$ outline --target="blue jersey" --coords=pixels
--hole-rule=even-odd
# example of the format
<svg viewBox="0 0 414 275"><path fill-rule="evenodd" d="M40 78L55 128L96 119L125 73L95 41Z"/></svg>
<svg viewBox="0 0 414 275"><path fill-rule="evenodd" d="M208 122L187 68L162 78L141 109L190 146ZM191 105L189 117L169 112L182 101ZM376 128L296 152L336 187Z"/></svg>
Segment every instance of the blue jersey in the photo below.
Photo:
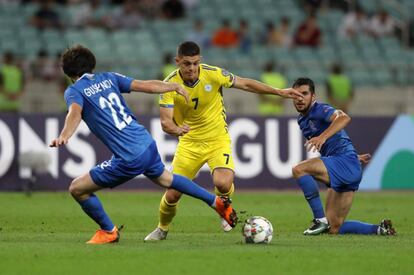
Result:
<svg viewBox="0 0 414 275"><path fill-rule="evenodd" d="M300 114L298 118L298 123L302 132L302 133L307 140L320 135L323 132L329 127L331 123L330 118L336 110L331 106L327 104L322 103L314 102L307 114L305 115ZM321 156L337 156L347 154L356 154L356 152L349 137L343 128L338 132L328 139L322 147L320 151Z"/></svg>
<svg viewBox="0 0 414 275"><path fill-rule="evenodd" d="M148 147L154 141L145 128L137 122L135 117L127 106L121 93L128 93L133 79L116 73L103 72L105 73L85 74L81 77L72 85L66 89L64 96L68 109L71 104L76 103L82 107L82 118L91 130L111 151L115 157L128 161L137 159Z"/></svg>

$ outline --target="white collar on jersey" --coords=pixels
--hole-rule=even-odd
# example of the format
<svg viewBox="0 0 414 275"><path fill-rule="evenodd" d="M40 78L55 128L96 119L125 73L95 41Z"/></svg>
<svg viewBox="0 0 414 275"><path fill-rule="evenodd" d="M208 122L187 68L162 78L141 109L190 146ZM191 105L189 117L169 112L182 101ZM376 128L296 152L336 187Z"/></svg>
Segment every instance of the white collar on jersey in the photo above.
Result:
<svg viewBox="0 0 414 275"><path fill-rule="evenodd" d="M76 82L83 78L84 77L91 78L95 75L94 74L88 73L84 73L83 75L76 80Z"/></svg>

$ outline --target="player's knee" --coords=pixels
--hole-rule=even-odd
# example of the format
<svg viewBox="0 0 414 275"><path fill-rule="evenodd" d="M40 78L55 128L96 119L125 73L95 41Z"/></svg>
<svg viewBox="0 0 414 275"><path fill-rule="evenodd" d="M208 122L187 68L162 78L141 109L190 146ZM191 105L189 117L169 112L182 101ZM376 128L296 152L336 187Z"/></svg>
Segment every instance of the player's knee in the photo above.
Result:
<svg viewBox="0 0 414 275"><path fill-rule="evenodd" d="M292 174L294 178L299 178L304 175L305 175L305 171L302 165L297 165L292 168Z"/></svg>
<svg viewBox="0 0 414 275"><path fill-rule="evenodd" d="M220 192L225 193L229 191L232 185L233 181L232 179L224 178L216 178L214 182L214 184Z"/></svg>
<svg viewBox="0 0 414 275"><path fill-rule="evenodd" d="M75 180L73 181L72 181L69 187L69 191L71 195L75 198L79 198L83 195L82 190L78 187L78 183L77 185Z"/></svg>
<svg viewBox="0 0 414 275"><path fill-rule="evenodd" d="M72 182L70 185L68 190L71 195L75 197L76 197L77 193L77 189L74 183Z"/></svg>
<svg viewBox="0 0 414 275"><path fill-rule="evenodd" d="M177 203L180 199L182 194L181 193L171 189L167 191L165 195L165 199L168 204L173 204Z"/></svg>

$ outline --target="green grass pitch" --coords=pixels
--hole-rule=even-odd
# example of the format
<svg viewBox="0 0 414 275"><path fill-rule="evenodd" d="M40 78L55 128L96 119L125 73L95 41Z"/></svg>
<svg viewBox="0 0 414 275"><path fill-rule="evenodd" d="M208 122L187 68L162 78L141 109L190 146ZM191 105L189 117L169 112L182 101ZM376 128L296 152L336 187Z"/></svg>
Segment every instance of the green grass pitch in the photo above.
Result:
<svg viewBox="0 0 414 275"><path fill-rule="evenodd" d="M413 222L414 192L381 192L377 193L357 192L349 218L377 224L382 217L392 218L399 236L303 236L302 232L308 225L311 219L311 213L302 195L297 192L238 192L234 199L234 207L238 210L245 210L252 215L262 215L271 221L275 230L273 241L268 245L249 245L241 243L241 224L229 233L221 232L217 215L203 203L186 196L180 204L179 211L167 240L159 243L144 243L143 239L157 224L159 198L161 192L101 192L99 195L108 213L116 224L125 224L119 244L92 246L85 244L97 228L67 193L34 193L32 197L26 197L20 193L0 193L0 274L200 274L414 274L414 243Z"/></svg>

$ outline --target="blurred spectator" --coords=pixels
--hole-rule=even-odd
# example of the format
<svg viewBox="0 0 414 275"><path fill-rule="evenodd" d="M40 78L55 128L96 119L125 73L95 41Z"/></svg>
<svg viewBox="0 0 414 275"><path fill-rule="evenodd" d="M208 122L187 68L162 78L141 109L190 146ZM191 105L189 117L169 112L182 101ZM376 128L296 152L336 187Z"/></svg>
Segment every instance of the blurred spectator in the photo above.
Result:
<svg viewBox="0 0 414 275"><path fill-rule="evenodd" d="M309 13L313 13L317 12L317 10L321 7L322 1L323 0L302 0L301 3L302 1L301 5L305 11Z"/></svg>
<svg viewBox="0 0 414 275"><path fill-rule="evenodd" d="M396 24L394 20L391 16L389 16L388 12L384 10L381 10L371 18L369 29L370 29L371 34L377 37L392 35L394 34L394 32Z"/></svg>
<svg viewBox="0 0 414 275"><path fill-rule="evenodd" d="M54 60L51 59L46 51L47 50L40 50L38 53L37 57L33 62L31 65L31 74L34 79L38 79L48 81L54 80L60 70L60 68L55 66Z"/></svg>
<svg viewBox="0 0 414 275"><path fill-rule="evenodd" d="M198 4L199 4L199 0L182 0L182 2L184 5L186 10L190 12L197 8Z"/></svg>
<svg viewBox="0 0 414 275"><path fill-rule="evenodd" d="M351 38L355 36L355 35L362 34L367 32L369 28L369 22L365 13L360 7L356 7L355 11L350 12L344 16L343 20L339 28L338 29L338 33L340 37L345 38Z"/></svg>
<svg viewBox="0 0 414 275"><path fill-rule="evenodd" d="M260 42L265 45L276 45L276 29L274 23L271 21L267 21L265 24L265 31L260 34L259 39Z"/></svg>
<svg viewBox="0 0 414 275"><path fill-rule="evenodd" d="M165 79L170 73L176 69L176 67L174 63L174 59L173 54L169 53L166 53L163 58L163 64L161 68L161 75L160 79Z"/></svg>
<svg viewBox="0 0 414 275"><path fill-rule="evenodd" d="M137 2L133 0L126 0L121 7L116 10L113 14L105 18L105 25L110 29L133 29L138 28L141 21L141 16L138 10Z"/></svg>
<svg viewBox="0 0 414 275"><path fill-rule="evenodd" d="M39 29L52 28L61 28L62 26L60 21L59 14L54 10L53 5L53 1L49 0L41 0L39 9L37 10L30 20L30 23L34 26Z"/></svg>
<svg viewBox="0 0 414 275"><path fill-rule="evenodd" d="M314 47L314 48L318 47L321 43L321 32L314 14L310 14L304 22L297 29L293 39L294 41L294 46L301 46Z"/></svg>
<svg viewBox="0 0 414 275"><path fill-rule="evenodd" d="M141 15L148 19L152 20L158 16L159 16L160 12L160 8L161 4L160 5L160 0L141 0L137 2L138 8L138 9Z"/></svg>
<svg viewBox="0 0 414 275"><path fill-rule="evenodd" d="M331 9L337 9L345 11L349 8L350 3L349 0L324 0L326 1L322 4L325 5L326 3L330 10Z"/></svg>
<svg viewBox="0 0 414 275"><path fill-rule="evenodd" d="M238 38L240 51L245 54L249 53L251 48L252 43L252 39L249 32L249 26L248 22L244 19L241 19L239 22L239 29L237 30L237 34Z"/></svg>
<svg viewBox="0 0 414 275"><path fill-rule="evenodd" d="M161 9L162 13L165 18L173 20L175 19L182 18L185 16L185 7L183 3L179 0L167 0L162 4Z"/></svg>
<svg viewBox="0 0 414 275"><path fill-rule="evenodd" d="M204 30L204 25L202 20L200 19L196 19L193 23L192 29L186 34L186 38L185 40L194 42L201 46L203 48L207 48L210 44L210 39L206 32Z"/></svg>
<svg viewBox="0 0 414 275"><path fill-rule="evenodd" d="M414 47L414 20L411 20L408 24L409 32L408 37L409 35L408 39L409 45L410 47Z"/></svg>
<svg viewBox="0 0 414 275"><path fill-rule="evenodd" d="M284 101L282 97L270 95L259 95L259 113L262 115L278 115L283 114L284 110L284 106L283 105ZM261 76L261 81L264 83L276 88L287 88L287 80L285 76L279 72L274 71L274 65L271 61L265 65L264 71Z"/></svg>
<svg viewBox="0 0 414 275"><path fill-rule="evenodd" d="M87 26L98 27L104 26L102 20L104 16L106 11L102 4L101 5L101 0L92 0L84 3L80 4L78 10L74 14L72 20L72 25L76 27L83 27Z"/></svg>
<svg viewBox="0 0 414 275"><path fill-rule="evenodd" d="M274 24L270 21L266 23L265 44L268 45L273 45L279 47L287 47L291 45L292 39L290 32L290 20L286 17L282 17L276 29L274 25Z"/></svg>
<svg viewBox="0 0 414 275"><path fill-rule="evenodd" d="M233 30L230 26L230 24L229 20L225 19L224 19L221 26L214 34L212 39L212 43L214 46L226 48L235 47L238 45L238 36L237 32Z"/></svg>
<svg viewBox="0 0 414 275"><path fill-rule="evenodd" d="M349 77L342 73L342 67L338 64L334 64L331 69L331 73L326 81L328 102L334 107L343 111L347 113L349 111L349 107L352 101L354 94L352 85L351 81Z"/></svg>
<svg viewBox="0 0 414 275"><path fill-rule="evenodd" d="M3 64L0 70L0 111L14 112L18 112L20 108L20 98L23 93L24 87L24 75L22 70L15 61L13 53L9 52L5 52L3 56Z"/></svg>

